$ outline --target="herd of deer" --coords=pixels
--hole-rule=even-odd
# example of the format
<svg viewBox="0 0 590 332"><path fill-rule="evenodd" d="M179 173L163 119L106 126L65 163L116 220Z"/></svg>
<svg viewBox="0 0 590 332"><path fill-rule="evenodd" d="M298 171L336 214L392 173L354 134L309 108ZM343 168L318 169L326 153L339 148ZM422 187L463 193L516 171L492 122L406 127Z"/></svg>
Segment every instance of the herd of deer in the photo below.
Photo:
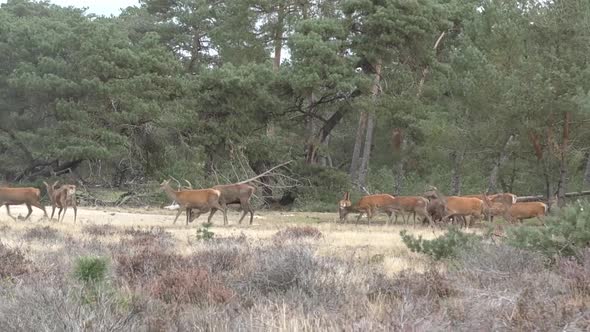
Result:
<svg viewBox="0 0 590 332"><path fill-rule="evenodd" d="M348 213L358 212L357 223L365 213L370 224L372 216L379 212L387 213L389 223L401 213L404 223L407 223L406 214L413 214L414 226L418 215L432 226L435 222L460 221L467 226L485 217L492 221L494 216L500 216L510 221L534 218L542 219L548 211L548 205L541 202L517 202L516 195L508 193L490 195L482 194L462 196L443 196L435 187L431 187L423 196L394 196L386 194L380 194L364 196L354 204L350 201L350 196L347 191L339 204L340 221L345 223ZM223 211L224 225L228 224L227 213L227 204L240 204L243 213L239 221L240 225L246 214L250 213L250 225L253 221L254 213L250 200L256 189L252 186L243 183L235 184L219 185L206 189L183 189L175 190L169 185L170 180L165 180L160 186L170 199L178 203L179 208L174 221L174 225L181 214L185 210L187 225L202 214L209 212L208 223L218 210ZM46 218L48 218L45 208L40 202L41 192L37 187L22 188L0 187L0 205L5 205L9 216L16 221L15 217L10 214L10 205L27 205L28 213L24 220L28 219L32 212L32 206L42 209ZM62 222L69 206L74 208L74 223L77 217L76 194L76 186L67 184L59 187L56 181L52 186L44 182L52 204L51 220L59 207L58 220Z"/></svg>
<svg viewBox="0 0 590 332"><path fill-rule="evenodd" d="M431 227L436 222L459 221L466 226L486 217L492 222L494 216L500 216L509 221L537 218L541 220L548 213L548 205L541 202L517 202L517 196L510 193L503 193L491 195L481 194L461 196L443 196L436 187L432 187L422 195L424 196L394 196L386 194L380 194L364 196L354 204L350 201L350 196L347 191L339 204L340 221L345 222L348 214L352 212L358 212L357 223L365 213L370 224L373 215L378 212L388 214L388 225L395 215L397 223L397 216L401 213L404 223L407 222L404 214L413 214L415 226L416 215L423 218L423 222L428 221ZM466 221L469 216L469 223Z"/></svg>
<svg viewBox="0 0 590 332"><path fill-rule="evenodd" d="M44 212L44 217L48 218L45 208L40 202L41 192L38 188L30 187L18 188L4 187L0 187L0 206L5 205L7 210L7 214L16 221L18 219L11 215L9 205L26 205L28 209L28 213L24 219L26 222L32 213L32 206L39 208ZM63 221L69 205L74 208L74 222L76 222L77 215L76 194L76 186L68 184L63 185L58 188L58 181L51 186L44 181L52 206L51 220L53 218L56 208L59 208L58 217L58 221Z"/></svg>

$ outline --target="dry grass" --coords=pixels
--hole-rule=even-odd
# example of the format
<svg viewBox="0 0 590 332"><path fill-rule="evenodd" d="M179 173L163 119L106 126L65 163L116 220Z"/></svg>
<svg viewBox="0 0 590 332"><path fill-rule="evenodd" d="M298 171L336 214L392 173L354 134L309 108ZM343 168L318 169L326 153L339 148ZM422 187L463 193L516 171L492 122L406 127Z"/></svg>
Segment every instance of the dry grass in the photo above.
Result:
<svg viewBox="0 0 590 332"><path fill-rule="evenodd" d="M211 229L217 237L236 237L243 235L250 239L271 240L279 231L312 228L322 235L318 242L318 254L346 258L352 257L367 261L379 256L385 257L381 262L388 274L394 274L400 271L410 269L423 272L428 263L420 256L409 252L401 240L399 233L401 229L407 229L413 234L429 239L441 234L440 230L433 231L422 226L414 228L402 225L386 226L384 217L369 226L365 223L355 225L354 223L342 224L336 223L337 213L256 212L254 225L237 225L238 212L229 213L230 226L223 227L221 214L215 215ZM30 233L32 229L49 228L77 240L95 239L106 244L114 244L129 237L129 229L146 230L158 228L172 235L174 239L175 252L184 255L192 254L197 229L206 219L205 215L187 227L182 222L172 225L174 212L153 208L145 209L130 209L80 208L78 214L80 223L74 224L71 220L61 223L42 220L42 212L35 210L32 216L33 222L14 222L6 216L5 210L0 209L0 229L7 227L9 236L2 241L10 245L19 245L23 240L24 234ZM63 247L58 243L44 243L35 240L29 244L29 248L33 253L47 251L58 251ZM15 215L25 213L27 208L15 206L11 209Z"/></svg>
<svg viewBox="0 0 590 332"><path fill-rule="evenodd" d="M0 286L0 325L6 330L69 330L124 331L196 330L201 331L325 331L354 331L383 330L401 331L566 330L578 331L590 329L590 251L581 262L560 260L555 268L548 268L540 256L509 247L486 244L471 252L463 252L452 265L443 263L434 264L423 256L409 252L398 235L403 226L336 224L336 214L258 213L253 226L239 225L222 226L221 216L214 219L214 239L207 241L196 241L197 223L188 226L172 224L172 214L110 212L102 210L80 209L81 222L77 224L40 221L14 223L0 214L0 232L3 242L0 258L4 257L7 277ZM82 256L103 257L108 261L108 272L103 283L89 284L76 280L72 273L77 259ZM443 232L423 227L409 228L408 233L431 239ZM229 218L235 223L236 213Z"/></svg>

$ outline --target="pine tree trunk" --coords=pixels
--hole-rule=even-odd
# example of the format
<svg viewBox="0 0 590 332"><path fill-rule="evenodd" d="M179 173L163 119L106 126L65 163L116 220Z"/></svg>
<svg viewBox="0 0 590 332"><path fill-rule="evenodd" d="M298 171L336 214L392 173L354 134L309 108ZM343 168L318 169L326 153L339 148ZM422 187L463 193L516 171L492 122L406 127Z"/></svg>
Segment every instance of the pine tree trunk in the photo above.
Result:
<svg viewBox="0 0 590 332"><path fill-rule="evenodd" d="M280 67L281 61L283 42L282 43L283 36L284 14L284 9L285 11L284 5L280 4L278 8L277 13L277 24L275 28L274 43L274 49L273 70L278 71Z"/></svg>
<svg viewBox="0 0 590 332"><path fill-rule="evenodd" d="M451 181L450 186L451 184L451 195L460 195L461 193L462 178L461 177L461 170L465 152L458 153L457 151L454 151L450 154L452 166Z"/></svg>
<svg viewBox="0 0 590 332"><path fill-rule="evenodd" d="M570 112L565 112L564 117L563 133L562 140L562 144L560 150L560 176L557 190L558 206L561 207L565 206L566 200L565 194L567 187L567 154L569 147L569 126L571 114Z"/></svg>
<svg viewBox="0 0 590 332"><path fill-rule="evenodd" d="M368 115L367 128L365 140L363 150L363 154L361 162L361 166L360 168L358 182L360 187L366 187L366 180L368 172L369 163L371 148L373 134L374 128L374 117L375 117L374 113L369 113Z"/></svg>
<svg viewBox="0 0 590 332"><path fill-rule="evenodd" d="M494 164L494 165L490 174L487 191L488 193L492 193L496 192L498 176L501 166L505 163L508 158L508 149L513 140L514 136L510 135L503 148L499 157Z"/></svg>
<svg viewBox="0 0 590 332"><path fill-rule="evenodd" d="M353 182L358 182L358 174L360 166L360 159L362 146L363 142L363 138L365 134L367 125L367 118L368 114L366 111L362 111L360 115L359 122L356 135L355 142L351 164L350 171L350 177Z"/></svg>
<svg viewBox="0 0 590 332"><path fill-rule="evenodd" d="M396 173L394 179L395 179L394 188L394 194L396 195L400 195L402 191L404 184L405 172L404 168L403 159L400 158L395 167L395 171Z"/></svg>
<svg viewBox="0 0 590 332"><path fill-rule="evenodd" d="M374 130L375 122L375 113L367 113L367 127L360 168L358 179L358 182L361 187L365 187L366 184L366 180L369 169L368 169ZM373 84L372 89L372 96L374 102L378 96L380 92L380 82L382 65L382 61L378 60L375 66L375 75Z"/></svg>
<svg viewBox="0 0 590 332"><path fill-rule="evenodd" d="M589 153L587 158L585 171L584 176L584 187L590 187L590 153Z"/></svg>
<svg viewBox="0 0 590 332"><path fill-rule="evenodd" d="M316 164L318 160L317 152L318 148L318 140L317 136L318 128L317 119L309 115L306 119L306 129L307 133L306 152L306 164ZM308 111L311 113L315 112L314 107L315 97L313 92L311 92L308 97Z"/></svg>

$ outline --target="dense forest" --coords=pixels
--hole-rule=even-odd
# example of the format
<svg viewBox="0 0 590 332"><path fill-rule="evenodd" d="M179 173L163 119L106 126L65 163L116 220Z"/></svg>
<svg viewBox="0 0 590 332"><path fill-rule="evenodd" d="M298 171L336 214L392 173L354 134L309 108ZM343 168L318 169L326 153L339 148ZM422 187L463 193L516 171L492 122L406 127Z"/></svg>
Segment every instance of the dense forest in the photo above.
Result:
<svg viewBox="0 0 590 332"><path fill-rule="evenodd" d="M564 197L564 193L590 187L590 1L578 0L143 0L114 17L98 17L76 8L64 8L44 2L9 0L0 11L0 181L15 184L39 184L43 179L60 176L115 188L152 184L171 175L200 187L245 179L286 161L293 160L278 176L259 179L272 186L262 190L267 199L311 209L333 206L345 189L415 195L431 184L449 193L508 192Z"/></svg>

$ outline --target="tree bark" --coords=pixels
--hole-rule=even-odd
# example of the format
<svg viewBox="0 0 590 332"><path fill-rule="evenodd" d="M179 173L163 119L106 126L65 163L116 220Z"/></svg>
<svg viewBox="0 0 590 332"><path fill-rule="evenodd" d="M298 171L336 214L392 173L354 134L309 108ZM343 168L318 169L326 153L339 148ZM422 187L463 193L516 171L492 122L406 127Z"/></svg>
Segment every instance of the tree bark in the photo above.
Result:
<svg viewBox="0 0 590 332"><path fill-rule="evenodd" d="M490 174L487 191L488 193L492 193L496 192L498 176L499 171L501 167L506 161L508 158L508 150L514 138L514 135L510 135L510 136L504 145L499 157L495 162Z"/></svg>
<svg viewBox="0 0 590 332"><path fill-rule="evenodd" d="M570 136L569 129L569 125L571 118L571 112L565 112L564 117L562 144L560 150L560 176L557 190L558 206L561 207L565 206L566 201L567 175L567 155L569 148L569 140Z"/></svg>
<svg viewBox="0 0 590 332"><path fill-rule="evenodd" d="M358 180L359 186L364 187L366 186L366 180L368 172L369 163L371 148L373 134L374 128L374 117L375 117L374 113L369 113L368 115L367 128L365 140L363 150L363 155L361 161L361 165L359 173L359 177Z"/></svg>
<svg viewBox="0 0 590 332"><path fill-rule="evenodd" d="M454 151L450 154L452 166L451 177L451 195L460 195L461 193L462 180L461 175L461 170L465 152L460 152Z"/></svg>
<svg viewBox="0 0 590 332"><path fill-rule="evenodd" d="M368 119L368 114L366 111L362 111L360 115L359 122L356 135L355 142L351 164L350 171L350 176L353 181L358 181L358 174L360 166L360 160L361 152L363 141L363 136L365 135Z"/></svg>
<svg viewBox="0 0 590 332"><path fill-rule="evenodd" d="M403 187L404 173L404 163L403 148L405 140L402 128L395 128L392 133L392 151L394 159L393 169L395 173L394 178L393 191L394 195L400 195Z"/></svg>
<svg viewBox="0 0 590 332"><path fill-rule="evenodd" d="M586 187L590 187L590 152L587 157L586 166L584 176L584 186Z"/></svg>
<svg viewBox="0 0 590 332"><path fill-rule="evenodd" d="M361 187L365 187L366 183L366 180L369 169L368 169L374 130L375 122L375 114L371 112L372 113L367 113L367 128L366 132L360 169L359 174L358 182ZM382 60L379 59L375 66L375 75L372 88L372 96L374 103L379 95L381 90L380 83L381 74L382 66Z"/></svg>
<svg viewBox="0 0 590 332"><path fill-rule="evenodd" d="M274 51L273 68L276 72L280 69L282 48L283 44L282 42L283 36L284 14L285 8L283 4L279 4L277 12L277 23L275 28L274 41Z"/></svg>

